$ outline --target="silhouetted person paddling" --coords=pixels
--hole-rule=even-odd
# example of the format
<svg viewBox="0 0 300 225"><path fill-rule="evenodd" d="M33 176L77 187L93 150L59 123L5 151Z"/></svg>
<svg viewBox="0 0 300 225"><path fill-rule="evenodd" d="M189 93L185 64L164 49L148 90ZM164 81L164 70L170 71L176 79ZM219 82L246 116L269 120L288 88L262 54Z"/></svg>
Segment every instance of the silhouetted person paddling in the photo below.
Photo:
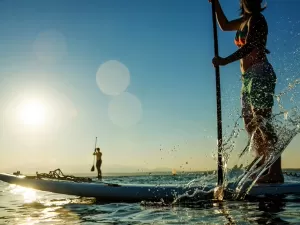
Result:
<svg viewBox="0 0 300 225"><path fill-rule="evenodd" d="M101 153L100 148L96 148L94 153L92 154L96 156L96 166L98 174L98 179L102 179L101 164L102 166L102 151Z"/></svg>

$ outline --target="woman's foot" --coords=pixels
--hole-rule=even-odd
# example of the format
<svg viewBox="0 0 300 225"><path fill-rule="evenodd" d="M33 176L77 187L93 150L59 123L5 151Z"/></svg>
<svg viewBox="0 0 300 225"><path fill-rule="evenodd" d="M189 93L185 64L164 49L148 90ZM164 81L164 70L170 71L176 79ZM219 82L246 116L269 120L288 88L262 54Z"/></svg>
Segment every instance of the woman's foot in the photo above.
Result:
<svg viewBox="0 0 300 225"><path fill-rule="evenodd" d="M265 183L284 183L284 177L282 173L283 172L277 173L270 173L270 172L267 174L262 176L258 179L256 183L260 184Z"/></svg>
<svg viewBox="0 0 300 225"><path fill-rule="evenodd" d="M257 181L257 183L284 183L284 178L281 167L281 157L279 157L270 167L266 172L268 173L264 173Z"/></svg>

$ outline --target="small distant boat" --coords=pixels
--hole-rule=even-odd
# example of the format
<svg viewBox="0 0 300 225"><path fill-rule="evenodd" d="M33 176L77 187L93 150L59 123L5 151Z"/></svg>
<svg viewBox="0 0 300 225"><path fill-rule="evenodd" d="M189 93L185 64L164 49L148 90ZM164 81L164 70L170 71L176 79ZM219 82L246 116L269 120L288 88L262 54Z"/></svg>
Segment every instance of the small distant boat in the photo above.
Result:
<svg viewBox="0 0 300 225"><path fill-rule="evenodd" d="M176 169L173 168L172 170L172 174L173 176L178 175L176 173Z"/></svg>

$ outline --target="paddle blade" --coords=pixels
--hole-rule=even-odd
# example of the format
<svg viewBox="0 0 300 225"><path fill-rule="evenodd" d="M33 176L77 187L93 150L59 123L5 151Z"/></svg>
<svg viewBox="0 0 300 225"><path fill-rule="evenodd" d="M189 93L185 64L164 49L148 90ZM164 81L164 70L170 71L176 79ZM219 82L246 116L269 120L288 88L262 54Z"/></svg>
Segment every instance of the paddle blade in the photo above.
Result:
<svg viewBox="0 0 300 225"><path fill-rule="evenodd" d="M91 171L92 173L95 169L94 164L91 169Z"/></svg>

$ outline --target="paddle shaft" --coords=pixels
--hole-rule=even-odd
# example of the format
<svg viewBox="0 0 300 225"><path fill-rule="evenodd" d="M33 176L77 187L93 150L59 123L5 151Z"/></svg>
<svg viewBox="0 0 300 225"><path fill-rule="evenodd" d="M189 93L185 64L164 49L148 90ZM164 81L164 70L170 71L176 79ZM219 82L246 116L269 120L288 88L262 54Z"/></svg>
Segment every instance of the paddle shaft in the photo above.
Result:
<svg viewBox="0 0 300 225"><path fill-rule="evenodd" d="M217 112L217 124L218 152L218 185L222 185L223 183L223 169L222 148L222 128L221 107L221 100L220 79L220 71L219 66L215 66L216 84L216 92ZM218 53L218 43L217 28L215 10L215 2L216 1L212 0L212 14L213 24L214 44L214 53L216 58L219 54Z"/></svg>
<svg viewBox="0 0 300 225"><path fill-rule="evenodd" d="M96 136L95 145L94 151L95 151L97 144L97 138ZM94 167L96 155L94 155L93 164Z"/></svg>
<svg viewBox="0 0 300 225"><path fill-rule="evenodd" d="M94 152L96 150L97 142L97 138L96 136L95 145Z"/></svg>

